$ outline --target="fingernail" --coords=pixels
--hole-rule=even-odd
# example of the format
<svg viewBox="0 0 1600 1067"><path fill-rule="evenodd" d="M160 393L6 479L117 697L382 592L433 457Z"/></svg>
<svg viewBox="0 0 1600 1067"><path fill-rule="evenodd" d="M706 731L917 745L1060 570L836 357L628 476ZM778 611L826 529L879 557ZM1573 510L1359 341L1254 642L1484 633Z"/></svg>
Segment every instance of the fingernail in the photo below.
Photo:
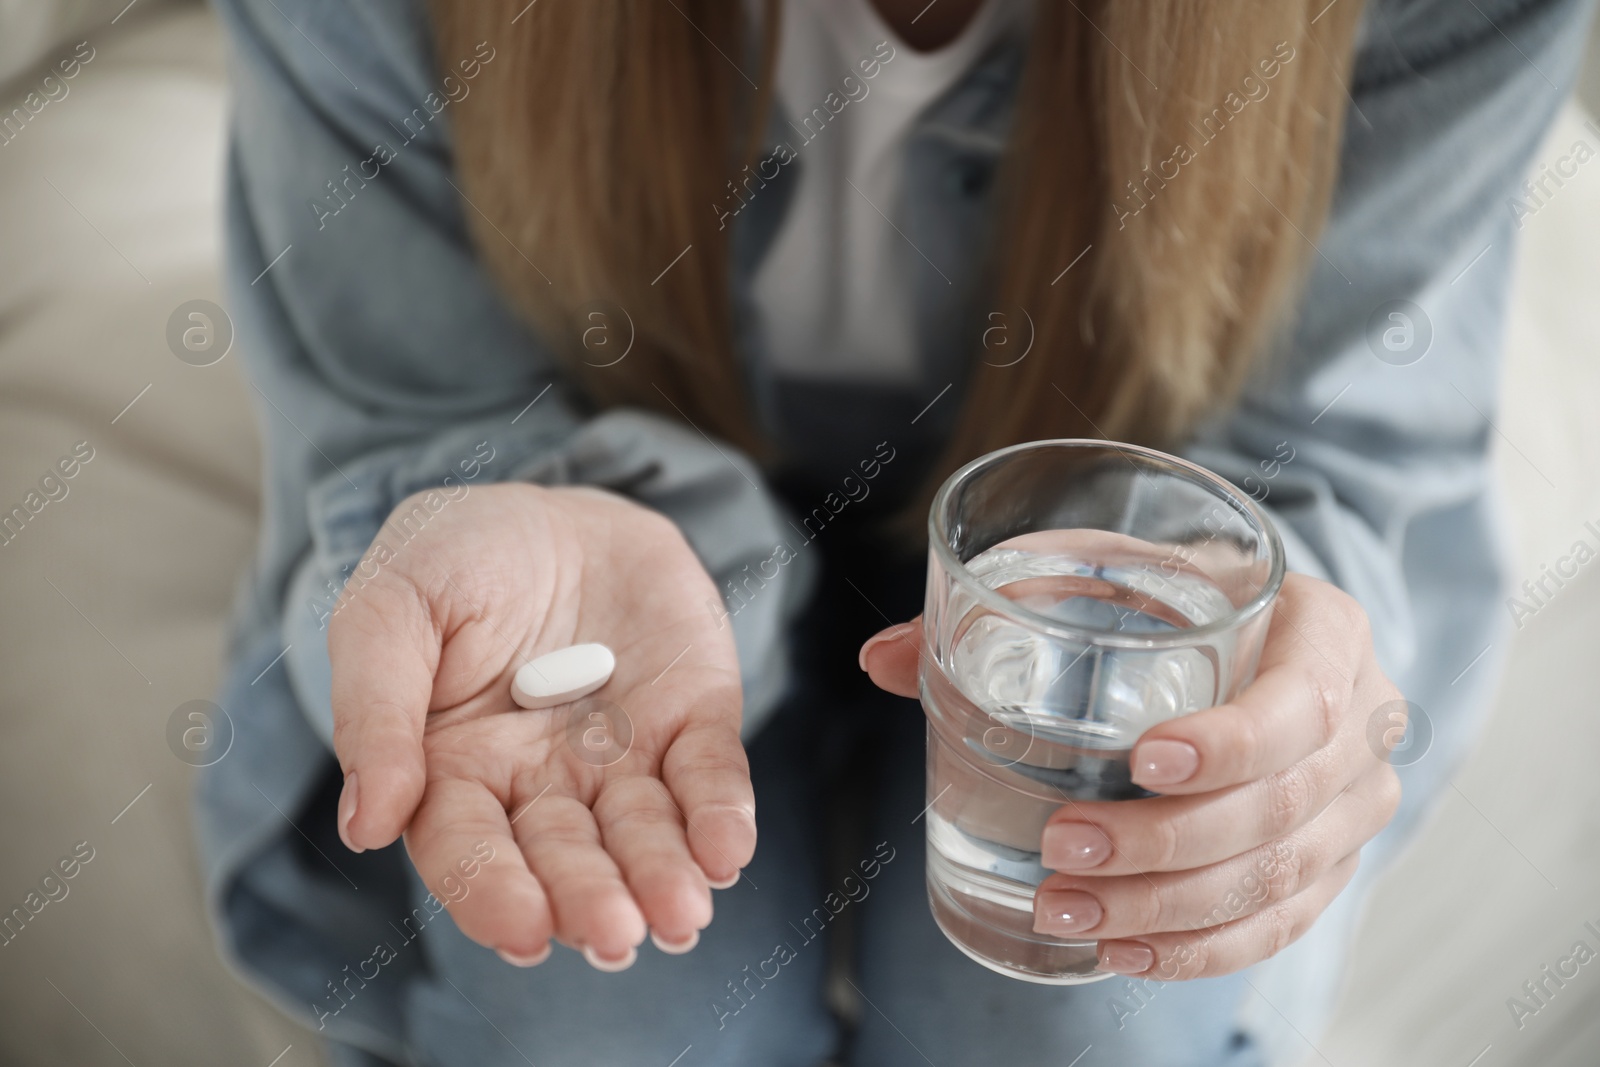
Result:
<svg viewBox="0 0 1600 1067"><path fill-rule="evenodd" d="M863 644L858 655L858 665L863 672L867 671L867 657L870 651L886 641L904 638L909 631L917 624L907 622L894 625L874 635Z"/></svg>
<svg viewBox="0 0 1600 1067"><path fill-rule="evenodd" d="M496 949L496 954L503 960L511 965L523 968L532 967L544 962L551 955L552 949L551 944L547 941L539 952L526 956L520 956L503 949Z"/></svg>
<svg viewBox="0 0 1600 1067"><path fill-rule="evenodd" d="M1034 904L1034 931L1041 934L1054 935L1078 933L1092 928L1100 923L1103 917L1103 910L1099 901L1088 893L1076 890L1042 890L1036 896Z"/></svg>
<svg viewBox="0 0 1600 1067"><path fill-rule="evenodd" d="M608 960L600 957L592 947L586 945L582 950L582 954L591 967L603 972L612 973L623 971L632 966L638 956L635 948L629 946L625 956L616 960Z"/></svg>
<svg viewBox="0 0 1600 1067"><path fill-rule="evenodd" d="M1099 955L1099 966L1101 970L1124 975L1133 975L1140 974L1150 969L1155 961L1155 953L1151 947L1143 943L1135 941L1111 941L1101 943Z"/></svg>
<svg viewBox="0 0 1600 1067"><path fill-rule="evenodd" d="M686 940L675 943L664 941L653 928L650 933L651 940L660 951L673 955L680 955L689 952L699 943L699 932L694 930Z"/></svg>
<svg viewBox="0 0 1600 1067"><path fill-rule="evenodd" d="M708 883L711 888L719 890L730 888L740 880L741 872L736 872L725 881L715 881L708 878Z"/></svg>
<svg viewBox="0 0 1600 1067"><path fill-rule="evenodd" d="M1041 862L1047 868L1058 871L1090 869L1099 866L1111 855L1111 844L1107 837L1094 826L1083 823L1056 823L1047 826L1043 832Z"/></svg>
<svg viewBox="0 0 1600 1067"><path fill-rule="evenodd" d="M358 795L358 784L357 773L352 771L345 779L338 806L337 825L339 836L348 849L357 853L364 852L365 849L355 844L349 834L349 826L357 811Z"/></svg>
<svg viewBox="0 0 1600 1067"><path fill-rule="evenodd" d="M1132 772L1132 779L1137 784L1149 786L1170 785L1181 783L1192 777L1198 768L1199 760L1197 750L1187 742L1167 739L1156 739L1139 745Z"/></svg>

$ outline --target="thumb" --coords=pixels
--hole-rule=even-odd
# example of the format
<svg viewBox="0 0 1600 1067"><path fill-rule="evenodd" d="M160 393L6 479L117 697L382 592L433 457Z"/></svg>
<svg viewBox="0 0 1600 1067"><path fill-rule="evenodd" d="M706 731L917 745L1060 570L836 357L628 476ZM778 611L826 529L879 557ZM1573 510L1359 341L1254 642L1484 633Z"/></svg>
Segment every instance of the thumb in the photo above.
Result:
<svg viewBox="0 0 1600 1067"><path fill-rule="evenodd" d="M334 745L345 779L338 810L338 831L346 846L357 852L389 845L406 829L424 793L425 771L422 736L441 648L426 601L407 581L392 575L382 575L353 594L348 593L329 626L328 647L332 671L331 699L334 725Z"/></svg>
<svg viewBox="0 0 1600 1067"><path fill-rule="evenodd" d="M912 620L892 626L874 635L863 645L859 655L859 664L878 687L896 695L912 698L919 697L918 673L922 636L921 615Z"/></svg>

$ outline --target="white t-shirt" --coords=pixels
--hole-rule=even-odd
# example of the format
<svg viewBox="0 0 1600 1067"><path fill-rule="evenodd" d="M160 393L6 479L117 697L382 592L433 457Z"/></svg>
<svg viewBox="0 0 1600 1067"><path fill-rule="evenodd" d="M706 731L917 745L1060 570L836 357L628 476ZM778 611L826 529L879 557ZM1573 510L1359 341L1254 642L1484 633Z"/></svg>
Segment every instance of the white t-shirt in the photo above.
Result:
<svg viewBox="0 0 1600 1067"><path fill-rule="evenodd" d="M790 121L787 141L799 161L799 176L783 222L753 280L753 295L771 368L791 377L895 383L913 381L919 363L913 336L912 280L922 257L900 219L905 138L921 112L951 88L1014 23L1015 0L987 0L954 40L934 51L918 52L903 43L867 0L785 0L776 70L775 96ZM862 61L877 61L876 76L864 78Z"/></svg>

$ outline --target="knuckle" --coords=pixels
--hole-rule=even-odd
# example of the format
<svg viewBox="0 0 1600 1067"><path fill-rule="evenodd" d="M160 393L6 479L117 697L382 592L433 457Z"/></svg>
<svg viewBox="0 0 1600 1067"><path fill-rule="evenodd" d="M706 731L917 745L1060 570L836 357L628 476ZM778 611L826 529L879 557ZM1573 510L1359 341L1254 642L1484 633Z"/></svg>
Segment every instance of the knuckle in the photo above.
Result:
<svg viewBox="0 0 1600 1067"><path fill-rule="evenodd" d="M1372 636L1370 619L1366 611L1356 599L1347 593L1341 593L1341 616L1346 630L1359 648L1369 644Z"/></svg>
<svg viewBox="0 0 1600 1067"><path fill-rule="evenodd" d="M661 798L649 794L643 780L631 776L602 783L591 799L590 808L597 822L603 825L616 825L637 821L641 815L654 815Z"/></svg>
<svg viewBox="0 0 1600 1067"><path fill-rule="evenodd" d="M697 783L703 787L712 786L724 791L731 783L743 785L749 774L748 758L742 749L737 748L726 752L720 751L703 752L675 761L670 771L676 780Z"/></svg>
<svg viewBox="0 0 1600 1067"><path fill-rule="evenodd" d="M1318 609L1331 622L1353 627L1358 626L1365 620L1365 612L1359 601L1346 590L1331 582L1319 581L1310 589L1311 597L1318 605Z"/></svg>
<svg viewBox="0 0 1600 1067"><path fill-rule="evenodd" d="M367 695L359 699L349 699L336 702L334 709L334 736L336 747L341 739L349 743L359 743L359 736L368 722L375 722L373 729L374 735L381 735L387 732L389 723L407 723L413 718L412 711L402 703L386 697Z"/></svg>
<svg viewBox="0 0 1600 1067"><path fill-rule="evenodd" d="M1165 978L1169 975L1173 979L1186 979L1202 977L1212 973L1215 957L1214 934L1207 934L1180 942L1172 948L1162 969L1168 973L1157 976Z"/></svg>
<svg viewBox="0 0 1600 1067"><path fill-rule="evenodd" d="M1269 748L1268 728L1264 716L1240 709L1232 717L1232 730L1227 744L1219 746L1214 756L1208 751L1206 758L1215 761L1216 769L1232 780L1252 774L1252 769L1262 767Z"/></svg>
<svg viewBox="0 0 1600 1067"><path fill-rule="evenodd" d="M684 773L697 774L713 774L735 772L742 773L748 771L748 757L744 749L735 741L730 744L705 745L683 755L677 769Z"/></svg>
<svg viewBox="0 0 1600 1067"><path fill-rule="evenodd" d="M1173 870L1178 868L1181 848L1185 836L1181 831L1180 820L1171 818L1158 818L1150 820L1148 838L1142 843L1128 841L1122 832L1107 820L1100 827L1112 843L1114 855L1120 855L1130 864L1156 870ZM1142 857L1138 854L1146 850L1148 854Z"/></svg>
<svg viewBox="0 0 1600 1067"><path fill-rule="evenodd" d="M1186 925L1174 904L1167 893L1140 879L1141 887L1128 903L1119 906L1117 910L1123 913L1120 917L1127 926L1143 933L1147 933L1181 929Z"/></svg>
<svg viewBox="0 0 1600 1067"><path fill-rule="evenodd" d="M1266 780L1262 831L1266 838L1275 839L1285 835L1302 825L1309 814L1318 792L1316 782L1304 764L1296 764Z"/></svg>
<svg viewBox="0 0 1600 1067"><path fill-rule="evenodd" d="M1258 777L1267 745L1267 732L1260 713L1237 704L1226 704L1211 712L1198 713L1213 734L1205 734L1195 731L1194 738L1200 750L1200 765L1206 778L1232 782Z"/></svg>
<svg viewBox="0 0 1600 1067"><path fill-rule="evenodd" d="M557 822L551 825L539 828L538 835L540 845L548 849L553 848L585 849L594 844L596 840L596 834L592 829L565 822Z"/></svg>
<svg viewBox="0 0 1600 1067"><path fill-rule="evenodd" d="M1278 904L1264 910L1260 916L1263 927L1263 935L1265 950L1262 959L1272 958L1294 943L1304 929L1295 909L1287 904Z"/></svg>
<svg viewBox="0 0 1600 1067"><path fill-rule="evenodd" d="M1324 662L1307 669L1305 678L1313 719L1317 727L1317 748L1325 747L1335 736L1347 702L1346 697L1349 686Z"/></svg>
<svg viewBox="0 0 1600 1067"><path fill-rule="evenodd" d="M1265 891L1263 901L1265 906L1276 905L1294 896L1315 879L1318 865L1317 860L1286 841L1279 841L1270 846L1264 874Z"/></svg>
<svg viewBox="0 0 1600 1067"><path fill-rule="evenodd" d="M336 713L334 716L332 738L335 753L347 762L352 754L351 750L354 745L354 736L358 723L356 716L346 714L342 715Z"/></svg>
<svg viewBox="0 0 1600 1067"><path fill-rule="evenodd" d="M708 800L693 805L691 817L700 824L719 816L727 816L743 821L753 830L754 826L754 799L744 799L724 798L726 799ZM692 824L690 828L699 832L699 827Z"/></svg>
<svg viewBox="0 0 1600 1067"><path fill-rule="evenodd" d="M644 806L623 797L606 803L604 793L600 802L596 804L595 814L602 824L602 836L637 829L658 833L682 828L682 823L677 814L651 806Z"/></svg>

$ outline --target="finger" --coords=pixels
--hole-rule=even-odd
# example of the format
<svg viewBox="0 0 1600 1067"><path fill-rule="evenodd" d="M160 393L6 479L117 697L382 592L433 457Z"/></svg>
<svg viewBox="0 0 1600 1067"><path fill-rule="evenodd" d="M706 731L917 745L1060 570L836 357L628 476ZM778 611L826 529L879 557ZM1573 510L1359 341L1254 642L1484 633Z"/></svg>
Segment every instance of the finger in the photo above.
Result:
<svg viewBox="0 0 1600 1067"><path fill-rule="evenodd" d="M894 625L876 634L863 644L859 654L859 664L878 687L895 695L912 698L919 697L918 669L921 652L922 621L919 616L911 621Z"/></svg>
<svg viewBox="0 0 1600 1067"><path fill-rule="evenodd" d="M644 919L617 866L602 844L599 829L589 808L574 798L549 792L521 808L511 828L531 871L541 881L550 902L557 939L583 953L592 966L604 970L621 970L632 964L646 931Z"/></svg>
<svg viewBox="0 0 1600 1067"><path fill-rule="evenodd" d="M1263 673L1233 701L1160 724L1143 734L1133 750L1131 764L1134 783L1163 794L1201 793L1266 777L1302 760L1329 743L1348 704L1353 685L1326 663L1316 658L1285 661Z"/></svg>
<svg viewBox="0 0 1600 1067"><path fill-rule="evenodd" d="M1182 871L1214 864L1290 834L1318 816L1354 777L1342 763L1306 760L1270 777L1198 796L1177 796L1107 802L1070 801L1051 816L1042 834L1042 864L1053 871L1102 875L1142 874L1157 871Z"/></svg>
<svg viewBox="0 0 1600 1067"><path fill-rule="evenodd" d="M684 817L689 847L709 883L718 889L732 885L753 855L756 842L755 804L747 757L736 731L730 726L718 723L693 726L678 735L663 759L662 776L665 787Z"/></svg>
<svg viewBox="0 0 1600 1067"><path fill-rule="evenodd" d="M334 725L333 743L346 779L339 807L339 832L346 845L357 851L384 846L395 840L406 827L423 795L426 780L422 736L441 647L427 605L408 582L381 571L378 577L353 593L347 590L329 626L328 647L332 672L331 697Z"/></svg>
<svg viewBox="0 0 1600 1067"><path fill-rule="evenodd" d="M698 932L712 920L712 900L706 878L690 851L681 814L660 783L652 778L633 775L608 784L595 801L594 812L605 848L617 865L651 929L651 936L662 950L675 954L688 951L698 941Z"/></svg>
<svg viewBox="0 0 1600 1067"><path fill-rule="evenodd" d="M1052 874L1044 880L1035 896L1035 931L1052 936L1081 936L1101 939L1130 937L1159 932L1182 932L1217 926L1285 902L1322 878L1334 865L1373 837L1387 822L1399 797L1394 774L1368 774L1344 792L1305 830L1215 864L1195 870L1109 877Z"/></svg>
<svg viewBox="0 0 1600 1067"><path fill-rule="evenodd" d="M1102 940L1099 946L1100 970L1129 975L1144 975L1164 981L1229 975L1275 955L1299 939L1351 879L1359 864L1359 853L1353 853L1333 866L1320 880L1288 900L1231 923L1192 932L1148 935L1135 939Z"/></svg>
<svg viewBox="0 0 1600 1067"><path fill-rule="evenodd" d="M1370 646L1364 613L1354 600L1329 584L1300 576L1285 581L1256 680L1231 702L1160 724L1144 733L1132 751L1132 781L1154 791L1171 794L1203 792L1262 778L1285 769L1330 743L1337 733Z"/></svg>
<svg viewBox="0 0 1600 1067"><path fill-rule="evenodd" d="M456 779L434 779L405 837L407 850L421 878L437 898L445 903L461 932L474 941L499 952L507 961L526 966L547 956L553 927L547 895L527 866L499 800L479 782Z"/></svg>

